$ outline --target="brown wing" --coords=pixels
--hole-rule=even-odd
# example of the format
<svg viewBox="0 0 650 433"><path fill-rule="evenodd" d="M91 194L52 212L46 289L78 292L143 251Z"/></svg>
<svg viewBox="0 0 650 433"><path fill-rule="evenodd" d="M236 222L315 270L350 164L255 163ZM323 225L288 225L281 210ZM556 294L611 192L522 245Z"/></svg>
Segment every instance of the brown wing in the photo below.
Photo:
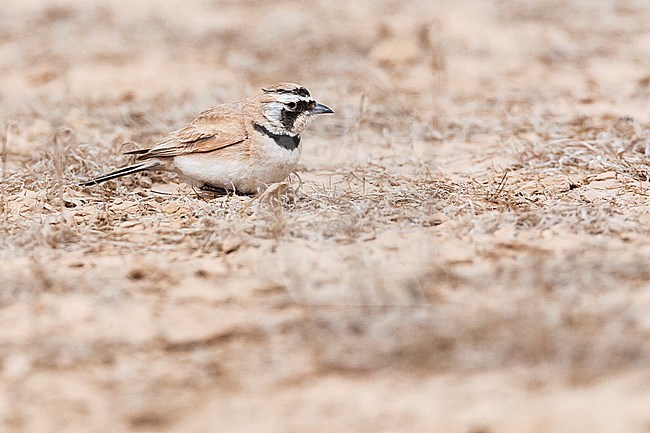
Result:
<svg viewBox="0 0 650 433"><path fill-rule="evenodd" d="M241 111L237 106L227 105L222 105L207 110L203 112L187 126L171 133L150 149L135 151L128 153L139 154L138 160L160 157L171 157L188 154L209 152L231 146L244 141L248 138Z"/></svg>

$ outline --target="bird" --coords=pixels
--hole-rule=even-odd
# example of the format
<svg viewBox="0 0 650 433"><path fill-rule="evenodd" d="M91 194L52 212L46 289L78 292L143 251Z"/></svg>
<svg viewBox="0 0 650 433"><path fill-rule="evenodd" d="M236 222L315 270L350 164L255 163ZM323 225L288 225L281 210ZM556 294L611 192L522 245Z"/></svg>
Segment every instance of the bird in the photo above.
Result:
<svg viewBox="0 0 650 433"><path fill-rule="evenodd" d="M134 150L125 153L136 155L135 163L80 183L80 186L89 187L113 179L139 172L150 170L164 170L179 173L188 180L198 183L203 190L253 195L263 191L272 183L283 182L297 167L302 149L301 134L317 114L333 113L332 109L315 101L304 86L293 83L278 83L261 89L256 95L240 101L214 106L203 111L186 126L170 133L150 148Z"/></svg>

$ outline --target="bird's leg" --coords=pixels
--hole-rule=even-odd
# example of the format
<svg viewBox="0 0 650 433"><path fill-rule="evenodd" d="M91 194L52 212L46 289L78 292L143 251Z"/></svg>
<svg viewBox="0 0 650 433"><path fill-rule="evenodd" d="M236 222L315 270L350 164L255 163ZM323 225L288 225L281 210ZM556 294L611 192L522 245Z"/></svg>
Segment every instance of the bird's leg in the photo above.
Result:
<svg viewBox="0 0 650 433"><path fill-rule="evenodd" d="M203 184L200 188L201 191L211 192L220 195L226 195L230 192L229 191L223 188L217 187L207 184Z"/></svg>
<svg viewBox="0 0 650 433"><path fill-rule="evenodd" d="M209 184L203 184L200 188L201 191L210 192L220 195L224 195L233 194L239 196L245 196L249 197L255 195L254 193L248 193L242 192L232 188L232 190L214 186Z"/></svg>

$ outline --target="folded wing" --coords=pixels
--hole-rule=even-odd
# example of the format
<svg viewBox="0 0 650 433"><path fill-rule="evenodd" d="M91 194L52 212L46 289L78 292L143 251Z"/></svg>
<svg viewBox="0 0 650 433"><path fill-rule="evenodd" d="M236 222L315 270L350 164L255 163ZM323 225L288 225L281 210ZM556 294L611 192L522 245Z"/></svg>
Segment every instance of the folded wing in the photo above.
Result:
<svg viewBox="0 0 650 433"><path fill-rule="evenodd" d="M137 160L172 157L189 154L210 152L232 146L245 141L248 136L241 112L236 106L223 105L212 108L203 112L187 126L171 133L151 148L132 151L126 153L138 155Z"/></svg>

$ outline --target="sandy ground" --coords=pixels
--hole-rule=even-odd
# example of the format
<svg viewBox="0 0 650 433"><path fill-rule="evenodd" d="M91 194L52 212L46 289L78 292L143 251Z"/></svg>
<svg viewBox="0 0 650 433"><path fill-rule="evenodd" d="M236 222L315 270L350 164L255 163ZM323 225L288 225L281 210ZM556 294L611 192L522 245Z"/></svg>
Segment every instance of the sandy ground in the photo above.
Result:
<svg viewBox="0 0 650 433"><path fill-rule="evenodd" d="M643 0L292 1L154 0L2 0L0 11L0 231L0 429L4 431L249 431L534 432L650 432L650 139L650 6ZM199 195L173 175L150 173L83 190L74 183L128 162L122 142L150 144L210 105L242 98L275 81L301 82L337 115L318 119L305 134L302 166L297 175L260 198Z"/></svg>

